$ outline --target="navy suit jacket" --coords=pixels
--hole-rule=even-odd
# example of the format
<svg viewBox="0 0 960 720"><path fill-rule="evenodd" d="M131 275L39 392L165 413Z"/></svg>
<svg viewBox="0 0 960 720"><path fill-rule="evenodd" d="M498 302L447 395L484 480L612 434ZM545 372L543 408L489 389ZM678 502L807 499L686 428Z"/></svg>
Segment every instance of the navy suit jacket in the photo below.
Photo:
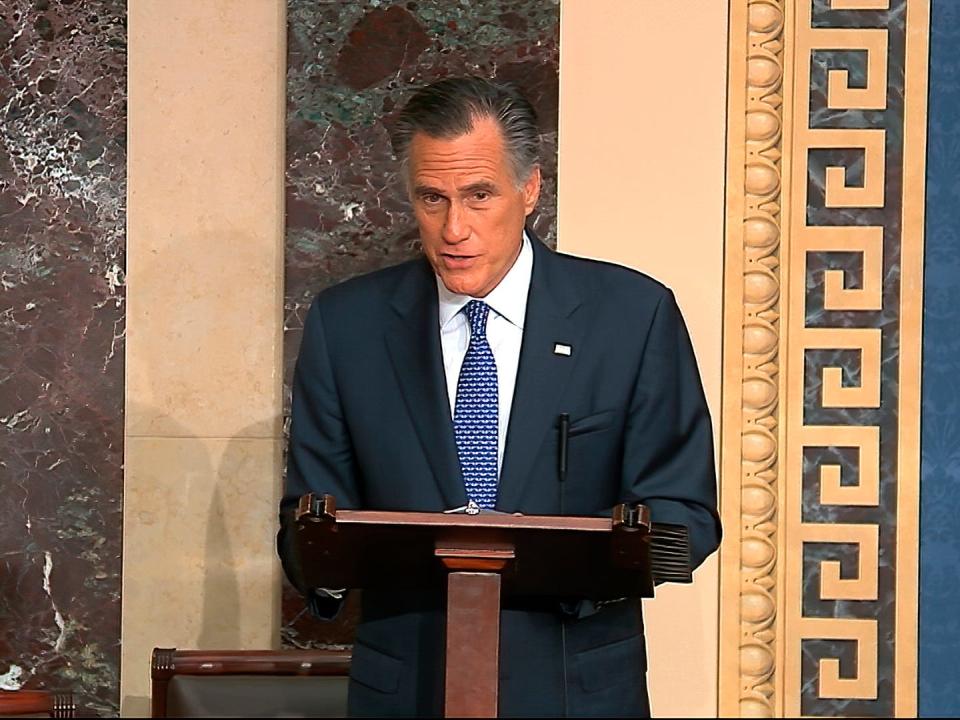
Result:
<svg viewBox="0 0 960 720"><path fill-rule="evenodd" d="M574 515L608 514L616 503L639 501L648 506L655 521L685 524L689 528L694 566L717 548L720 537L710 420L692 347L672 292L651 278L620 266L555 253L534 238L534 266L496 508L507 513L559 514L558 414L569 413L568 475L564 484L563 513ZM458 461L441 354L436 279L427 261L421 258L333 286L318 296L308 313L295 375L286 489L281 506L280 554L290 580L306 595L288 530L297 497L308 492L333 494L341 508L440 511L467 504ZM593 613L561 611L561 602L506 600L501 619L500 715L505 716L634 716L648 714L645 678L646 662L639 599L607 605ZM351 715L441 715L443 705L443 589L430 593L364 591L352 665L349 703ZM570 356L554 353L557 342L572 347Z"/></svg>

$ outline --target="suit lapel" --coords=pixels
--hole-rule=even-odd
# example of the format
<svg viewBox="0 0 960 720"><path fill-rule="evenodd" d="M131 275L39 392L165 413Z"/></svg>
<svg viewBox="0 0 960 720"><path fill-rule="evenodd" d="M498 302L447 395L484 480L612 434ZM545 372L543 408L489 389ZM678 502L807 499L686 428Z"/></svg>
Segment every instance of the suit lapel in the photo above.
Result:
<svg viewBox="0 0 960 720"><path fill-rule="evenodd" d="M583 302L574 284L574 278L565 274L556 255L533 237L534 261L517 376L498 494L497 509L507 512L515 512L521 500L524 487L547 434L556 427L564 389L582 350L580 342L584 334L585 324L577 310ZM573 349L569 356L555 352L556 343L568 345Z"/></svg>
<svg viewBox="0 0 960 720"><path fill-rule="evenodd" d="M462 507L467 499L461 475L447 396L439 333L436 281L426 260L414 265L399 285L393 299L394 317L386 338L389 355L402 393L420 442L448 508Z"/></svg>

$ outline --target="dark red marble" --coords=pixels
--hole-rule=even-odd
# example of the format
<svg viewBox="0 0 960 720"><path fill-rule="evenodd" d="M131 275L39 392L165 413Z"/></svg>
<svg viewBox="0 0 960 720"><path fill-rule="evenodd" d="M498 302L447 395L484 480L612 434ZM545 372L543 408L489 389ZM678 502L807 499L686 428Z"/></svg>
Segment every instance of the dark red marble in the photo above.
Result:
<svg viewBox="0 0 960 720"><path fill-rule="evenodd" d="M123 413L123 389L126 66L126 9L123 0L7 0L0 5L0 489L0 688L31 687L73 691L86 711L115 715L118 707Z"/></svg>
<svg viewBox="0 0 960 720"><path fill-rule="evenodd" d="M288 384L300 342L303 317L317 291L353 276L406 260L418 252L417 228L411 218L387 137L391 119L415 86L452 75L477 74L516 82L537 108L542 130L544 188L539 206L530 221L547 243L555 244L559 38L559 3L545 0L422 0L407 2L288 0L286 301L285 364ZM356 615L355 601L335 623L321 624L302 614L303 602L286 586L283 605L284 643L293 645L350 643Z"/></svg>
<svg viewBox="0 0 960 720"><path fill-rule="evenodd" d="M353 27L337 58L337 75L346 86L356 90L361 90L397 73L417 59L421 52L431 45L430 39L421 26L409 12L400 6L392 6L386 9L375 9L370 11Z"/></svg>

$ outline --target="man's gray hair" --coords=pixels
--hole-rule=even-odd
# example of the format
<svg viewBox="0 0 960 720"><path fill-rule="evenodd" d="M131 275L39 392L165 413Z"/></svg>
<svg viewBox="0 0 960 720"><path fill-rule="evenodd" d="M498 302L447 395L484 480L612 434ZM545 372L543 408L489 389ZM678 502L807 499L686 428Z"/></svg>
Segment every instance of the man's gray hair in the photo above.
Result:
<svg viewBox="0 0 960 720"><path fill-rule="evenodd" d="M410 145L415 134L421 132L434 139L452 139L471 132L477 119L490 118L496 121L501 130L507 154L511 163L517 187L525 182L539 161L540 137L536 113L529 101L512 84L500 83L481 77L468 76L444 79L419 89L404 106L393 126L391 137L394 153L406 170Z"/></svg>

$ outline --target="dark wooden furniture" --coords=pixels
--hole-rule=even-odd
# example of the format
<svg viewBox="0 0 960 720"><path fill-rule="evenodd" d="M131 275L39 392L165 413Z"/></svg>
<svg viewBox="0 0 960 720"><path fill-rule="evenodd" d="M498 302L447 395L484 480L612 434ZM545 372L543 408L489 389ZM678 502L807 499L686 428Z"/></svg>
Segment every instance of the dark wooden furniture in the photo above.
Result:
<svg viewBox="0 0 960 720"><path fill-rule="evenodd" d="M337 510L332 496L303 495L295 514L297 548L307 587L425 589L447 585L447 633L445 695L445 715L457 717L496 717L498 706L499 627L502 596L580 596L600 600L653 595L654 578L651 572L650 519L646 507L621 505L614 508L612 518L559 516L527 516L496 513L466 514Z"/></svg>
<svg viewBox="0 0 960 720"><path fill-rule="evenodd" d="M350 650L183 650L154 648L152 661L151 717L201 717L206 715L245 717L296 716L311 717L343 717L346 713L346 692L351 656Z"/></svg>
<svg viewBox="0 0 960 720"><path fill-rule="evenodd" d="M63 693L44 690L17 690L15 691L0 691L0 716L44 716L58 718L71 718L76 717L76 706L73 693Z"/></svg>

